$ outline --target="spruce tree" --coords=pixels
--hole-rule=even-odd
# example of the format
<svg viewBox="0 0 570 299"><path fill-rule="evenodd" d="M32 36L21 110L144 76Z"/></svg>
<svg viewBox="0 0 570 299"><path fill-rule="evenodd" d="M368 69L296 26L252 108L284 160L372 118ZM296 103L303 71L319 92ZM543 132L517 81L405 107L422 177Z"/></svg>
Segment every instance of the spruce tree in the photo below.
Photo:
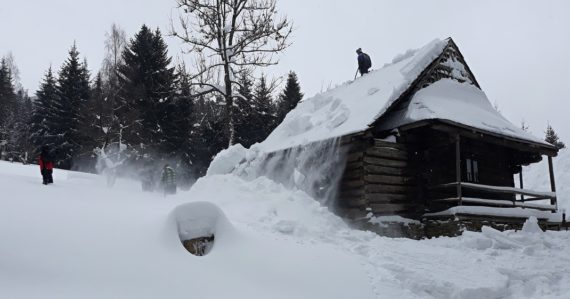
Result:
<svg viewBox="0 0 570 299"><path fill-rule="evenodd" d="M285 88L279 97L278 107L277 112L277 123L280 124L288 113L295 108L299 101L301 101L304 95L301 91L297 76L292 70L288 76Z"/></svg>
<svg viewBox="0 0 570 299"><path fill-rule="evenodd" d="M545 133L546 134L545 139L545 141L553 145L557 148L560 149L565 148L565 144L560 140L557 134L554 130L550 124L548 124L547 127L547 129Z"/></svg>
<svg viewBox="0 0 570 299"><path fill-rule="evenodd" d="M55 148L56 156L56 164L60 167L66 169L71 168L74 159L79 158L83 145L89 137L86 136L85 127L86 120L85 117L87 105L90 96L89 75L86 64L80 62L78 49L74 44L70 50L68 58L59 71L57 83L57 99L54 105L55 109L54 122L55 122L54 133L58 137Z"/></svg>
<svg viewBox="0 0 570 299"><path fill-rule="evenodd" d="M0 61L0 159L11 159L14 145L10 133L13 132L13 128L18 117L16 110L17 110L17 104L16 93L13 80L12 73L5 58Z"/></svg>
<svg viewBox="0 0 570 299"><path fill-rule="evenodd" d="M31 129L31 138L32 142L38 149L43 145L47 145L52 147L56 144L54 139L56 122L55 124L55 104L57 101L58 96L57 92L56 79L53 75L51 66L46 73L40 86L38 91L36 93L36 99L33 103L33 111L30 125Z"/></svg>
<svg viewBox="0 0 570 299"><path fill-rule="evenodd" d="M253 139L252 135L253 125L251 121L253 113L253 96L252 92L253 84L250 71L244 69L239 72L238 80L239 90L239 95L235 100L234 110L235 120L235 142L241 144L245 147L249 147L253 144L252 139Z"/></svg>
<svg viewBox="0 0 570 299"><path fill-rule="evenodd" d="M168 55L166 45L158 28L154 33L144 24L141 29L130 42L123 54L123 64L119 67L120 77L120 84L123 88L119 97L121 104L117 117L124 119L121 124L125 141L131 145L136 146L139 155L153 156L158 152L167 152L173 150L163 137L171 133L164 131L171 127L168 117L168 110L174 95L176 78L174 68L170 67L171 59Z"/></svg>
<svg viewBox="0 0 570 299"><path fill-rule="evenodd" d="M275 127L276 120L275 113L275 107L272 98L271 92L267 84L265 76L262 76L256 86L254 91L251 122L252 126L252 137L250 141L252 144L263 141L272 131Z"/></svg>

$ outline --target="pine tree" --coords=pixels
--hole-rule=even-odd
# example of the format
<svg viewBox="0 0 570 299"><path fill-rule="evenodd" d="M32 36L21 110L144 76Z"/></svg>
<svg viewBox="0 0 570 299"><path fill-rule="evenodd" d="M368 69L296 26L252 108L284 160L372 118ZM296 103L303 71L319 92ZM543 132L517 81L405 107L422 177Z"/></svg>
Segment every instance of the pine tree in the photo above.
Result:
<svg viewBox="0 0 570 299"><path fill-rule="evenodd" d="M56 123L55 122L55 104L58 98L56 82L56 79L53 75L52 68L50 67L44 77L39 89L36 93L36 99L33 103L33 109L30 126L31 128L31 139L33 144L38 148L42 146L42 145L55 146L55 139L54 141Z"/></svg>
<svg viewBox="0 0 570 299"><path fill-rule="evenodd" d="M219 96L211 99L202 97L197 98L195 102L195 122L194 127L193 142L195 149L196 160L193 164L194 169L197 176L201 176L205 175L207 169L214 156L220 151L227 147L227 132L224 128L226 124L223 116L225 112L225 108L224 99Z"/></svg>
<svg viewBox="0 0 570 299"><path fill-rule="evenodd" d="M85 133L85 124L87 120L85 119L87 104L90 96L89 75L86 64L79 61L79 53L75 44L70 49L68 59L61 68L58 75L57 86L57 99L54 105L55 109L54 118L55 121L54 132L58 139L55 146L56 158L56 164L60 167L66 169L71 168L74 159L79 158L84 144L88 138Z"/></svg>
<svg viewBox="0 0 570 299"><path fill-rule="evenodd" d="M3 57L0 63L0 159L7 159L11 149L14 145L10 143L10 133L18 116L16 112L17 104L16 94L13 80L12 73L6 61Z"/></svg>
<svg viewBox="0 0 570 299"><path fill-rule="evenodd" d="M274 129L276 121L275 110L270 89L267 85L265 76L262 76L255 87L253 99L251 123L252 124L251 137L250 141L252 144L263 141L272 131Z"/></svg>
<svg viewBox="0 0 570 299"><path fill-rule="evenodd" d="M138 145L139 154L153 155L157 152L167 152L173 150L163 137L170 133L163 130L170 127L168 116L168 110L174 95L176 78L174 68L170 67L171 59L168 55L166 45L158 28L154 33L144 24L141 29L130 42L123 54L123 64L119 67L120 77L120 83L123 88L119 98L122 103L117 116L123 119L121 124L125 140L131 145Z"/></svg>
<svg viewBox="0 0 570 299"><path fill-rule="evenodd" d="M30 125L33 109L32 99L28 96L27 91L20 89L17 93L18 104L17 107L17 114L18 116L11 131L12 133L13 144L15 145L14 149L16 154L17 160L24 163L28 163L35 159L34 153L35 151L35 147L31 139L31 135L32 131Z"/></svg>
<svg viewBox="0 0 570 299"><path fill-rule="evenodd" d="M545 141L555 146L556 148L561 149L565 148L565 144L561 141L560 141L558 136L550 124L548 124L547 127L545 139Z"/></svg>
<svg viewBox="0 0 570 299"><path fill-rule="evenodd" d="M277 111L277 124L281 123L287 114L288 113L295 108L299 101L301 101L304 95L301 91L297 76L292 70L288 76L285 88L281 94L280 93Z"/></svg>
<svg viewBox="0 0 570 299"><path fill-rule="evenodd" d="M252 133L253 127L251 121L253 113L253 96L252 92L253 84L251 77L251 72L246 69L244 69L239 72L238 80L239 90L239 96L235 98L234 115L239 116L235 118L235 142L241 144L245 147L249 147L255 142L252 142Z"/></svg>
<svg viewBox="0 0 570 299"><path fill-rule="evenodd" d="M12 76L11 72L4 58L0 62L0 126L4 126L15 104L16 97L15 90L13 83Z"/></svg>

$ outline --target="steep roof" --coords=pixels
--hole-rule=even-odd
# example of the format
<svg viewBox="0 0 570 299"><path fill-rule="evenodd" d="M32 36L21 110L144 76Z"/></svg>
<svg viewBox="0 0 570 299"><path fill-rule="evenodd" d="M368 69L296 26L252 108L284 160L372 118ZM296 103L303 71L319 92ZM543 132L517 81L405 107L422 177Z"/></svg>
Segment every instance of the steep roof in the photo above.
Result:
<svg viewBox="0 0 570 299"><path fill-rule="evenodd" d="M284 120L259 147L265 151L270 152L364 131L374 125L389 129L414 122L429 119L438 119L447 120L489 132L509 136L518 140L547 145L545 142L519 129L507 120L494 109L482 91L459 51L451 39L441 40L437 39L417 50L410 50L394 59L392 63L350 82L345 83L328 91L302 101L286 116ZM443 80L438 76L438 72L443 72L456 80ZM413 97L408 102L400 103L407 94ZM430 75L425 73L431 69Z"/></svg>

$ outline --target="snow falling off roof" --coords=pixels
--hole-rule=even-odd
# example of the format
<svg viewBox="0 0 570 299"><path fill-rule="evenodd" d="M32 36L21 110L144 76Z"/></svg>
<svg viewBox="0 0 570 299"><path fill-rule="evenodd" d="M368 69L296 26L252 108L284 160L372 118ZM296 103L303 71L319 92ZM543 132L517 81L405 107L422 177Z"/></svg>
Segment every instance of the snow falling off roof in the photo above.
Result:
<svg viewBox="0 0 570 299"><path fill-rule="evenodd" d="M462 83L449 79L442 79L418 91L413 97L407 109L393 115L381 126L386 129L395 128L404 125L428 119L438 119L450 121L458 123L487 132L499 134L522 140L528 141L541 144L547 144L542 140L537 138L514 125L505 118L493 107L483 91L470 84Z"/></svg>
<svg viewBox="0 0 570 299"><path fill-rule="evenodd" d="M419 75L433 60L439 56L447 44L447 40L435 40L415 52L408 52L404 59L398 60L394 63L326 92L304 100L298 104L296 108L289 113L284 120L272 133L266 140L259 145L260 149L267 152L275 151L300 145L341 136L365 130L372 123L406 90Z"/></svg>

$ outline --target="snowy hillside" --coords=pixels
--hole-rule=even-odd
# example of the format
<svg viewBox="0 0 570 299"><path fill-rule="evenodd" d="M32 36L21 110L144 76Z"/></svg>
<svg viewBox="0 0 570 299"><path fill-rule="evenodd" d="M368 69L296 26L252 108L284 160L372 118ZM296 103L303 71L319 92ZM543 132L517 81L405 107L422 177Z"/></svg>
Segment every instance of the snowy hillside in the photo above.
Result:
<svg viewBox="0 0 570 299"><path fill-rule="evenodd" d="M570 290L570 258L566 252L570 244L570 232L537 233L531 222L523 232L500 232L487 228L481 233L467 233L461 237L418 241L380 237L372 233L354 230L305 193L276 183L263 176L244 179L232 174L213 174L199 180L190 191L170 197L140 191L140 183L119 179L113 189L107 189L104 177L56 170L54 185L41 186L38 167L0 162L0 283L0 298L352 298L566 298ZM205 257L194 257L181 246L179 234L192 234L205 229L216 233L215 245ZM570 162L570 156L563 151L557 160L560 191L570 183L563 170ZM526 183L532 185L530 171Z"/></svg>

